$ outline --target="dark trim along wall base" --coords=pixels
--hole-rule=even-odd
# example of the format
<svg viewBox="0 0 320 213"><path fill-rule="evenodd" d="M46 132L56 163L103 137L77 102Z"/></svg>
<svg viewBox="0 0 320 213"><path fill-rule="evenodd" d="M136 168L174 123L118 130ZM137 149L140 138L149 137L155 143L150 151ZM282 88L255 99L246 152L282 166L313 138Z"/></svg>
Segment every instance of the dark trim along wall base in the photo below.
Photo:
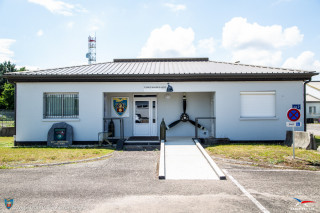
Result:
<svg viewBox="0 0 320 213"><path fill-rule="evenodd" d="M275 144L284 145L284 140L254 140L252 141L246 140L244 141L230 141L231 144L244 144L248 143L253 144L251 143L262 144ZM44 141L36 141L38 142L30 141L16 141L15 147L16 146L46 146L48 142ZM98 143L98 141L73 141L72 145L97 145ZM124 145L147 145L147 143L127 143ZM160 142L156 142L154 143L150 143L150 145L158 145L159 143ZM201 142L203 142L202 140Z"/></svg>
<svg viewBox="0 0 320 213"><path fill-rule="evenodd" d="M282 140L251 140L253 141L249 140L242 141L240 140L235 141L237 140L233 141L230 141L231 144L246 144L246 143L250 144L254 143L259 144L269 144L284 145L284 142L286 141Z"/></svg>
<svg viewBox="0 0 320 213"><path fill-rule="evenodd" d="M47 141L35 141L37 142L33 141L16 141L15 144L15 146L47 146ZM97 141L73 141L72 145L94 145L100 143Z"/></svg>
<svg viewBox="0 0 320 213"><path fill-rule="evenodd" d="M45 146L47 145L47 141L35 141L37 142L31 141L15 141L15 146Z"/></svg>

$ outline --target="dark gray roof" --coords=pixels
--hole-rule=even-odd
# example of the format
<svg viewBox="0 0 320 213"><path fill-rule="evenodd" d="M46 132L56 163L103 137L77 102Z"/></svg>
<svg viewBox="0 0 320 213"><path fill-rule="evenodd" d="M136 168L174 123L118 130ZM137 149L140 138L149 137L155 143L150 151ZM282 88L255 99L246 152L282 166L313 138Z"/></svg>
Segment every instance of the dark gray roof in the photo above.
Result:
<svg viewBox="0 0 320 213"><path fill-rule="evenodd" d="M5 77L12 81L18 82L21 81L145 81L149 80L156 81L186 81L205 80L209 81L220 80L306 80L317 74L315 72L299 70L249 65L244 64L209 61L208 58L158 58L154 59L115 59L114 62L99 63L90 65L85 65L33 71L14 72L6 74Z"/></svg>

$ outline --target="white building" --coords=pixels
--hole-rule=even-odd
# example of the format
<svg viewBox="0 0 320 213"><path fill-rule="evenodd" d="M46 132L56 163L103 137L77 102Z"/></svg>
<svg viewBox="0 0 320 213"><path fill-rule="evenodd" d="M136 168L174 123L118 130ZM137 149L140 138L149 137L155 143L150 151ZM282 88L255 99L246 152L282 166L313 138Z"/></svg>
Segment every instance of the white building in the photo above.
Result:
<svg viewBox="0 0 320 213"><path fill-rule="evenodd" d="M183 96L185 95L187 104L186 112L192 122L181 122L166 131L168 136L195 136L195 128L192 124L196 117L215 117L215 120L198 120L205 129L199 129L199 137L205 137L228 138L234 141L257 141L284 140L286 133L287 111L293 104L301 106L302 113L304 109L304 81L309 80L318 73L306 71L228 63L210 61L206 58L168 58L166 59L116 59L112 62L44 70L11 73L6 75L8 79L16 84L16 139L17 143L42 142L47 141L47 134L52 124L63 121L73 126L75 142L88 142L97 141L99 132L105 131L104 117L122 117L124 124L124 136L127 138L131 136L159 136L159 127L163 117L167 125L179 119L183 111ZM119 121L114 119L117 137L120 133ZM301 113L302 127L296 129L304 131L304 117ZM173 92L167 91L168 87L172 86Z"/></svg>
<svg viewBox="0 0 320 213"><path fill-rule="evenodd" d="M307 121L308 123L319 122L320 116L320 82L308 82L310 83L306 84L306 115Z"/></svg>

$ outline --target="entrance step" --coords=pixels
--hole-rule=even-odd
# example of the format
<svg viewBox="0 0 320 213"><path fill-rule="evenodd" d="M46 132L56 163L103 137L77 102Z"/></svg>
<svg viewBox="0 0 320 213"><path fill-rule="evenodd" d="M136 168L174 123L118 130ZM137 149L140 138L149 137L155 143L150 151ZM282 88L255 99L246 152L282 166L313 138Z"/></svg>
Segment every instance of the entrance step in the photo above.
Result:
<svg viewBox="0 0 320 213"><path fill-rule="evenodd" d="M134 145L126 144L123 149L125 151L149 151L160 150L160 145Z"/></svg>
<svg viewBox="0 0 320 213"><path fill-rule="evenodd" d="M159 137L155 136L131 136L133 137L129 137L125 142L126 145L160 145Z"/></svg>

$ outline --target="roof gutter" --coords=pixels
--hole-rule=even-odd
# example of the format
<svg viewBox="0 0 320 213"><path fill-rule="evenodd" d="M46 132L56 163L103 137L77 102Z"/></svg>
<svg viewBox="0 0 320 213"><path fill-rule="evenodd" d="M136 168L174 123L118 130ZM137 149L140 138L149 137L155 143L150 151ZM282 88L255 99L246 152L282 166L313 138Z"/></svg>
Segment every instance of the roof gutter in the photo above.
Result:
<svg viewBox="0 0 320 213"><path fill-rule="evenodd" d="M304 80L302 81L310 80L314 73L296 73L292 74L284 73L245 73L233 74L218 73L214 74L162 74L142 75L137 74L119 75L100 75L96 74L92 75L89 74L85 75L4 75L3 77L7 78L11 82L146 82L144 81L163 82L169 81L171 82L194 81L291 81Z"/></svg>

